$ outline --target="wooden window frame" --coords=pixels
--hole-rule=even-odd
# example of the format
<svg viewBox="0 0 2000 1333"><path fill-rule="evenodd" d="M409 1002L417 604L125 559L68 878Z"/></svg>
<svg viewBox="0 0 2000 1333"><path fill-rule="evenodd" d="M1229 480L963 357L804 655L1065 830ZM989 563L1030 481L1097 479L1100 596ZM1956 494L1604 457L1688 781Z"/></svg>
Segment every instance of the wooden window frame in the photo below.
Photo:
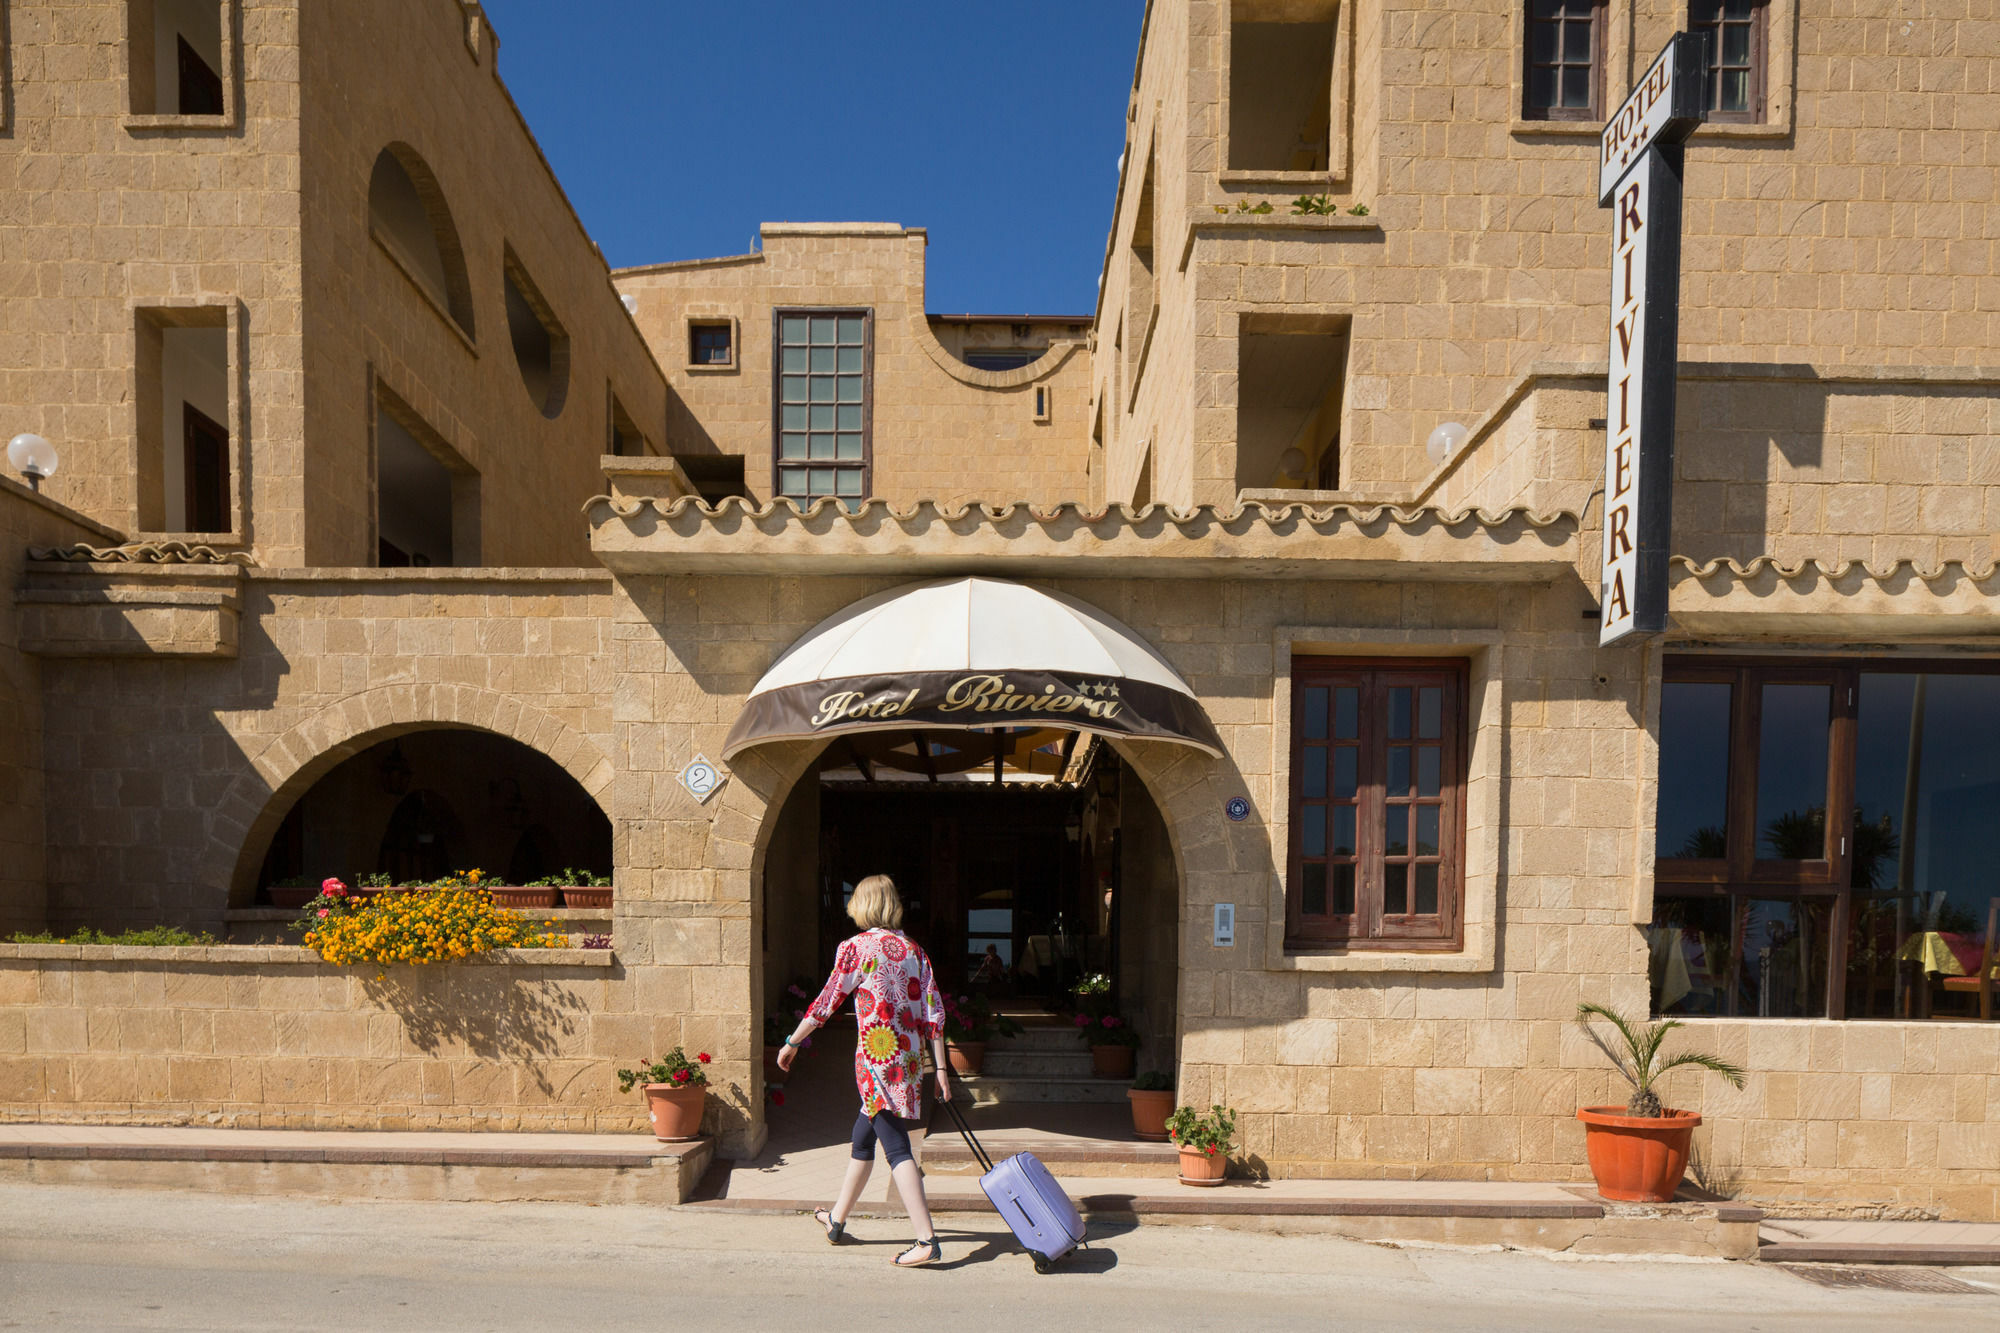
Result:
<svg viewBox="0 0 2000 1333"><path fill-rule="evenodd" d="M1591 5L1591 101L1585 108L1536 107L1530 101L1535 63L1533 57L1534 0L1525 0L1520 9L1521 64L1520 69L1521 90L1520 113L1522 121L1555 123L1574 122L1594 123L1603 121L1606 114L1606 91L1610 20L1607 0L1595 0Z"/></svg>
<svg viewBox="0 0 2000 1333"><path fill-rule="evenodd" d="M228 532L232 525L231 480L232 458L229 430L190 403L182 402L183 493L183 529L196 533ZM196 460L203 451L212 451L211 466L214 474L207 479L215 488L217 522L203 523L198 520L204 488L197 476Z"/></svg>
<svg viewBox="0 0 2000 1333"><path fill-rule="evenodd" d="M1463 949L1467 774L1469 749L1469 663L1463 658L1387 658L1300 656L1292 660L1291 750L1286 888L1286 950L1445 952ZM1356 796L1350 804L1333 796L1330 780L1325 805L1351 804L1356 811L1356 845L1352 858L1316 857L1330 865L1342 860L1356 866L1354 913L1308 917L1303 912L1305 856L1303 690L1314 687L1360 687ZM1388 857L1382 842L1387 806L1419 804L1422 797L1390 797L1385 790L1389 739L1381 723L1382 703L1389 688L1442 686L1439 853L1435 858ZM1387 914L1384 899L1386 868L1393 860L1414 866L1420 859L1438 865L1438 912ZM1414 878L1405 884L1405 906L1414 907ZM1330 751L1338 747L1331 723L1324 743Z"/></svg>
<svg viewBox="0 0 2000 1333"><path fill-rule="evenodd" d="M873 307L849 307L782 306L772 308L771 377L770 494L775 498L789 498L806 508L826 497L847 508L844 498L812 496L802 501L784 494L781 484L781 467L799 465L799 461L782 458L783 412L783 319L789 316L851 316L863 319L862 363L861 492L851 512L858 512L874 495L873 449L875 324ZM844 465L842 460L833 460L835 466Z"/></svg>
<svg viewBox="0 0 2000 1333"><path fill-rule="evenodd" d="M1750 37L1748 63L1748 109L1741 111L1721 111L1711 105L1719 93L1719 79L1715 78L1720 57L1719 41L1711 45L1709 68L1705 74L1705 99L1710 102L1707 119L1710 124L1761 124L1765 122L1768 109L1770 0L1751 0ZM1691 32L1709 30L1719 33L1722 0L1688 0L1687 29ZM1711 10L1713 17L1705 17L1699 11Z"/></svg>

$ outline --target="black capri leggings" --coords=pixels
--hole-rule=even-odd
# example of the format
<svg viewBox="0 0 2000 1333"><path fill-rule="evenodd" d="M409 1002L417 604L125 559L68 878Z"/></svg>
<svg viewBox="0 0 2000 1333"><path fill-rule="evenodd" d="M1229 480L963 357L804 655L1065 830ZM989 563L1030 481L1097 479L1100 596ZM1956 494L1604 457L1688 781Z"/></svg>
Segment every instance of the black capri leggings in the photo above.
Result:
<svg viewBox="0 0 2000 1333"><path fill-rule="evenodd" d="M885 1110L871 1117L864 1111L858 1115L852 1133L852 1159L872 1162L875 1154L875 1145L879 1140L892 1170L903 1163L914 1159L908 1129L920 1123L915 1120L902 1120Z"/></svg>

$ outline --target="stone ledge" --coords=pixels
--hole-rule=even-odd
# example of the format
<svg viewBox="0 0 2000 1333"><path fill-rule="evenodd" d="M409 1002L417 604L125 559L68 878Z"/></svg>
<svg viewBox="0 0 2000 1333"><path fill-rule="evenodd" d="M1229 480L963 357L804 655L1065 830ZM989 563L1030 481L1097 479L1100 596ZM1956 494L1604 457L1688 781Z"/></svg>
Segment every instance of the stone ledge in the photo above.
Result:
<svg viewBox="0 0 2000 1333"><path fill-rule="evenodd" d="M315 966L339 969L324 962L315 951L301 947L269 945L226 945L171 947L148 947L117 945L24 944L0 943L0 963L12 959L27 961L138 962L260 966L275 965ZM421 966L470 965L504 965L610 967L616 964L614 949L555 948L551 949L500 949L455 960L450 964L426 964ZM371 965L358 963L342 966L363 967Z"/></svg>

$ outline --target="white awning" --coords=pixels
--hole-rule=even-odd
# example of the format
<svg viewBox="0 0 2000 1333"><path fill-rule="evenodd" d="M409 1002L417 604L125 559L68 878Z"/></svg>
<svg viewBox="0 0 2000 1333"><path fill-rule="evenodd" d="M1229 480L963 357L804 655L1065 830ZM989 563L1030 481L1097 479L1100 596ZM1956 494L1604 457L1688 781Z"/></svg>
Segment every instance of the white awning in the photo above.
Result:
<svg viewBox="0 0 2000 1333"><path fill-rule="evenodd" d="M1073 598L996 578L962 577L895 589L864 599L815 626L779 658L756 685L724 746L725 758L762 741L902 729L983 729L1008 726L1055 726L1106 735L1178 741L1220 757L1220 739L1189 686L1157 651L1116 620Z"/></svg>

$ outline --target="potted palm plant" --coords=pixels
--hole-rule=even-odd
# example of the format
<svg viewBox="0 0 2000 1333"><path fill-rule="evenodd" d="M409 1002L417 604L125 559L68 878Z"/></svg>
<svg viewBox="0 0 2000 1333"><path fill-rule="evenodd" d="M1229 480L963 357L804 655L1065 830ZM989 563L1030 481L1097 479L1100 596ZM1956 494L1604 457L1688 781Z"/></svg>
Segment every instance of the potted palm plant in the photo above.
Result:
<svg viewBox="0 0 2000 1333"><path fill-rule="evenodd" d="M1169 1138L1166 1127L1167 1119L1174 1109L1175 1089L1173 1079L1162 1072L1150 1071L1139 1075L1128 1090L1135 1137L1145 1141L1164 1142Z"/></svg>
<svg viewBox="0 0 2000 1333"><path fill-rule="evenodd" d="M1213 1103L1208 1114L1199 1114L1190 1106L1179 1107L1167 1120L1165 1127L1179 1151L1179 1180L1184 1184L1200 1187L1219 1187L1226 1177L1228 1157L1234 1145L1235 1113L1225 1106Z"/></svg>
<svg viewBox="0 0 2000 1333"><path fill-rule="evenodd" d="M1719 1074L1740 1090L1746 1077L1740 1066L1704 1052L1682 1051L1663 1058L1659 1052L1667 1034L1685 1025L1673 1019L1648 1024L1631 1022L1606 1005L1586 1001L1578 1007L1577 1022L1634 1089L1625 1107L1605 1106L1579 1108L1577 1116L1585 1125L1587 1157L1600 1194L1607 1199L1632 1202L1665 1202L1672 1199L1685 1173L1693 1129L1701 1123L1700 1114L1664 1106L1655 1086L1665 1074L1677 1068L1698 1067ZM1607 1042L1591 1024L1592 1018L1602 1018L1616 1033L1616 1041Z"/></svg>
<svg viewBox="0 0 2000 1333"><path fill-rule="evenodd" d="M698 1138L704 1109L707 1080L704 1067L712 1059L707 1052L701 1052L691 1061L678 1046L664 1057L634 1069L616 1070L621 1092L629 1092L636 1085L641 1087L647 1102L650 1120L657 1139L664 1142L682 1142Z"/></svg>

